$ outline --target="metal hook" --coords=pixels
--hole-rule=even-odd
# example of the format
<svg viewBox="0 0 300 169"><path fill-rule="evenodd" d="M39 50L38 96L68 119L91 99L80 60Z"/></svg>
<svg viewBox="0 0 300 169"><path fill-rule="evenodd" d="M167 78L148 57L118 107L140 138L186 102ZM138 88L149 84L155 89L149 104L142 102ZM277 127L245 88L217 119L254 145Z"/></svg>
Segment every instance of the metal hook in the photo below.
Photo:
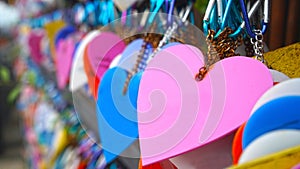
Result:
<svg viewBox="0 0 300 169"><path fill-rule="evenodd" d="M248 34L251 38L255 38L256 34L252 31L248 15L244 1L245 0L239 0L242 11L243 16L244 18L246 29L246 30ZM264 34L267 28L267 26L269 19L269 4L268 0L264 0L264 14L262 26L262 33Z"/></svg>

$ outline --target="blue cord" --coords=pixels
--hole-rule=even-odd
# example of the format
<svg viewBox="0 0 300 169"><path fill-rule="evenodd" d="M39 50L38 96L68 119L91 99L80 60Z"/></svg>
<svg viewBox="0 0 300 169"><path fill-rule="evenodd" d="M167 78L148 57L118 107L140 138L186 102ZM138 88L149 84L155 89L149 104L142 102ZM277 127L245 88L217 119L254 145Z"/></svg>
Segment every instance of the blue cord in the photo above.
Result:
<svg viewBox="0 0 300 169"><path fill-rule="evenodd" d="M246 30L248 34L251 38L255 38L256 34L254 33L253 32L251 28L250 22L248 17L248 13L245 6L244 0L239 0L242 11L242 13L244 18L246 29ZM266 32L267 26L267 22L266 24L263 20L262 27L262 32L263 34Z"/></svg>

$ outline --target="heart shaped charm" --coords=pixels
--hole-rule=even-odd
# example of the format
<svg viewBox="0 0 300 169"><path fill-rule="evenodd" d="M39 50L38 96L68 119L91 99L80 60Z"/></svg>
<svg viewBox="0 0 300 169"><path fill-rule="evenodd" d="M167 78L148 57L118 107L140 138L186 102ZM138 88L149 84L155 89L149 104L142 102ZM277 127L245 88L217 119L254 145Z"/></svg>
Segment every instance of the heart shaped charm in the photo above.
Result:
<svg viewBox="0 0 300 169"><path fill-rule="evenodd" d="M72 63L73 53L75 49L75 43L73 39L71 38L66 38L68 39L63 39L59 41L56 50L56 56L57 58L56 63L56 67L57 71L56 72L56 76L59 90L60 89L64 89L68 81L69 77L69 75Z"/></svg>
<svg viewBox="0 0 300 169"><path fill-rule="evenodd" d="M89 90L94 97L95 98L97 98L97 94L98 90L95 90L98 88L95 86L98 86L100 81L98 77L97 77L92 69L92 67L88 58L87 51L86 49L84 52L83 61L85 74L87 77L88 82Z"/></svg>
<svg viewBox="0 0 300 169"><path fill-rule="evenodd" d="M92 69L97 76L101 79L101 78L104 73L108 68L113 59L125 49L125 42L117 35L111 32L103 32L98 36L96 37L88 44L87 49L87 53Z"/></svg>
<svg viewBox="0 0 300 169"><path fill-rule="evenodd" d="M91 40L86 49L85 54L87 58L88 59L84 59L84 64L91 68L84 68L87 70L93 70L87 72L88 82L90 89L94 95L94 96L97 100L97 97L98 85L104 73L109 67L114 58L124 50L125 46L125 42L117 35L111 32L102 32L102 33L98 35L98 36Z"/></svg>
<svg viewBox="0 0 300 169"><path fill-rule="evenodd" d="M203 55L200 50L193 46L187 45L176 45L160 51L147 67L141 79L138 97L138 126L142 160L143 166L181 154L209 143L225 135L235 129L248 119L250 113L253 106L262 94L273 85L272 77L267 67L258 61L245 57L233 57L222 60L214 64L214 65L203 80L199 82L195 81L194 76L204 64L204 60Z"/></svg>
<svg viewBox="0 0 300 169"><path fill-rule="evenodd" d="M42 40L45 35L44 31L42 30L33 30L30 34L28 38L28 44L30 52L30 55L33 61L38 64L42 64L41 63L43 60L43 55L41 50L41 46Z"/></svg>
<svg viewBox="0 0 300 169"><path fill-rule="evenodd" d="M49 43L50 47L51 55L54 61L56 57L55 50L55 40L56 34L67 24L62 20L58 20L56 21L50 22L46 24L45 24L44 28L45 27L46 32L49 39Z"/></svg>
<svg viewBox="0 0 300 169"><path fill-rule="evenodd" d="M128 92L123 96L123 90L124 86L127 76L127 71L118 67L116 67L111 69L107 70L103 77L99 86L98 95L97 106L96 104L98 124L100 135L101 144L104 150L104 154L106 162L108 163L115 159L117 155L119 155L127 148L136 140L138 136L137 119L137 110L136 112L137 102L136 103L139 86L140 76L137 75L132 78L129 84Z"/></svg>
<svg viewBox="0 0 300 169"><path fill-rule="evenodd" d="M87 83L87 78L84 70L83 57L85 49L88 43L94 38L99 35L100 32L97 30L93 31L92 31L85 36L81 41L78 47L75 52L72 66L71 71L70 88L71 91L75 91L76 90L82 86Z"/></svg>

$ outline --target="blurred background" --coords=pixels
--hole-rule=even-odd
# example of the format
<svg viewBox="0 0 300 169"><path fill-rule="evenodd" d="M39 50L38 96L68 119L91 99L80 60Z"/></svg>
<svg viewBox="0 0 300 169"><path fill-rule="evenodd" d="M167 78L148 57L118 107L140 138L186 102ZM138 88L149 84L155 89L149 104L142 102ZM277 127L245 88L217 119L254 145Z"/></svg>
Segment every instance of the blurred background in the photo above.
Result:
<svg viewBox="0 0 300 169"><path fill-rule="evenodd" d="M40 15L47 13L60 8L65 8L81 1L67 0L68 1L57 0L46 8L41 11L39 9L31 8L34 11L26 11L26 7L16 6L15 5L17 1L13 0L0 0L0 169L11 169L25 168L24 159L24 154L22 136L23 130L21 126L20 117L18 113L15 109L15 99L16 91L13 90L17 84L17 83L12 70L14 60L18 55L19 47L15 44L14 39L18 32L16 29L16 25L21 21L22 15L36 12ZM270 20L268 30L264 37L264 40L270 51L295 43L300 41L300 15L299 11L300 4L300 0L271 0L270 15ZM194 12L195 12L195 23L201 30L202 26L202 20L208 1L209 0L196 0Z"/></svg>

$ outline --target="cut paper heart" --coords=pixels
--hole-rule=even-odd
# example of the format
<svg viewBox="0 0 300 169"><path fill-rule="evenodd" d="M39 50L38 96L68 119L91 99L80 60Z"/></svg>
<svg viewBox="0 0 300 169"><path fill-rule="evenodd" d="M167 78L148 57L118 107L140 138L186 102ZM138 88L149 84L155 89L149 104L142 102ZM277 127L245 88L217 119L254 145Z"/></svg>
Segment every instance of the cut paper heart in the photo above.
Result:
<svg viewBox="0 0 300 169"><path fill-rule="evenodd" d="M136 103L140 79L141 75L139 76L137 75L132 78L129 84L128 92L123 96L123 90L124 86L127 76L127 72L121 68L116 67L111 69L107 70L103 77L99 86L98 94L98 98L96 107L97 113L98 124L100 135L101 145L102 145L106 162L108 163L115 159L117 155L119 155L127 148L136 140L138 136L137 121L137 111L136 113L137 101Z"/></svg>
<svg viewBox="0 0 300 169"><path fill-rule="evenodd" d="M99 89L95 86L98 86L100 81L98 77L97 77L93 71L88 58L87 51L88 50L85 50L83 59L84 65L85 74L86 74L88 82L89 90L94 97L96 101L97 98L98 90Z"/></svg>
<svg viewBox="0 0 300 169"><path fill-rule="evenodd" d="M216 63L203 80L199 82L195 81L194 77L200 67L204 66L204 60L203 55L200 50L193 46L189 45L175 45L159 52L156 56L148 65L141 79L138 97L138 122L139 136L142 160L143 165L148 165L186 152L210 143L234 130L248 119L252 108L262 94L273 85L272 77L266 66L259 62L250 58L237 56L225 59Z"/></svg>
<svg viewBox="0 0 300 169"><path fill-rule="evenodd" d="M295 129L300 130L300 118L299 114L300 106L300 96L284 96L279 98L272 100L266 103L259 108L252 114L245 127L243 135L242 144L244 151L249 145L249 144L259 137L264 134L275 130L286 129Z"/></svg>
<svg viewBox="0 0 300 169"><path fill-rule="evenodd" d="M42 40L45 35L45 32L42 30L32 30L28 38L28 46L29 44L30 55L33 61L38 64L42 64L41 63L43 60L43 55L41 49L41 44Z"/></svg>
<svg viewBox="0 0 300 169"><path fill-rule="evenodd" d="M87 49L87 53L91 67L94 73L101 79L101 78L104 73L108 68L113 59L125 49L125 42L117 35L111 32L102 32L101 34L96 37L88 44Z"/></svg>
<svg viewBox="0 0 300 169"><path fill-rule="evenodd" d="M255 140L249 144L249 145L243 152L239 160L239 164L240 164L254 160L274 153L290 148L300 145L300 130L277 130L275 131L269 132L259 137Z"/></svg>
<svg viewBox="0 0 300 169"><path fill-rule="evenodd" d="M56 58L55 49L55 37L58 31L64 27L66 23L62 20L58 20L56 21L50 22L45 25L45 29L47 33L48 39L49 37L49 41L50 47L51 55L54 61L56 61L55 58Z"/></svg>
<svg viewBox="0 0 300 169"><path fill-rule="evenodd" d="M299 90L300 82L300 78L292 78L294 79L287 80L278 84L267 91L261 96L253 108L251 112L251 115L259 108L263 105L267 103L272 100L282 97L287 96L300 96L300 88Z"/></svg>
<svg viewBox="0 0 300 169"><path fill-rule="evenodd" d="M66 38L68 39L63 39L58 42L58 45L56 51L56 56L57 58L56 63L56 67L57 71L56 72L56 76L59 90L60 89L64 89L68 81L69 77L69 75L72 63L73 53L75 49L75 43L72 38Z"/></svg>
<svg viewBox="0 0 300 169"><path fill-rule="evenodd" d="M110 66L112 68L117 66L126 70L129 71L133 68L136 62L137 56L141 47L143 43L143 40L139 39L135 41L134 41L126 47L122 55L117 55L119 56L115 57ZM131 86L128 89L129 93L129 97L131 102L135 107L136 108L137 99L137 95L136 97L138 91L137 89L139 85L140 80L143 72L139 72L134 75L133 76L131 81L130 82ZM179 44L180 43L170 43L173 45L169 45L169 47L172 46ZM158 167L155 165L153 166L149 165L151 166L146 166L149 168ZM170 168L170 166L168 166L164 165L164 168ZM127 154L127 148L126 153L125 150L122 154L124 153ZM152 51L152 46L150 46L150 50ZM137 154L131 154L132 157ZM171 168L175 167L176 166L171 166ZM114 65L116 63L119 65ZM163 48L165 47L164 45ZM148 55L150 54L149 52Z"/></svg>
<svg viewBox="0 0 300 169"><path fill-rule="evenodd" d="M103 32L93 39L91 41L88 45L86 49L85 54L87 55L87 59L85 61L90 62L85 64L87 66L91 68L87 68L93 71L88 74L88 82L90 89L94 95L94 96L97 100L98 88L98 86L102 77L104 73L109 67L113 59L125 49L125 42L117 35L111 32Z"/></svg>
<svg viewBox="0 0 300 169"><path fill-rule="evenodd" d="M71 91L74 91L78 89L87 83L87 77L85 73L84 68L83 58L85 49L88 43L94 38L100 34L100 31L96 30L89 32L81 41L78 47L75 52L72 66L71 71L70 85L69 86Z"/></svg>

